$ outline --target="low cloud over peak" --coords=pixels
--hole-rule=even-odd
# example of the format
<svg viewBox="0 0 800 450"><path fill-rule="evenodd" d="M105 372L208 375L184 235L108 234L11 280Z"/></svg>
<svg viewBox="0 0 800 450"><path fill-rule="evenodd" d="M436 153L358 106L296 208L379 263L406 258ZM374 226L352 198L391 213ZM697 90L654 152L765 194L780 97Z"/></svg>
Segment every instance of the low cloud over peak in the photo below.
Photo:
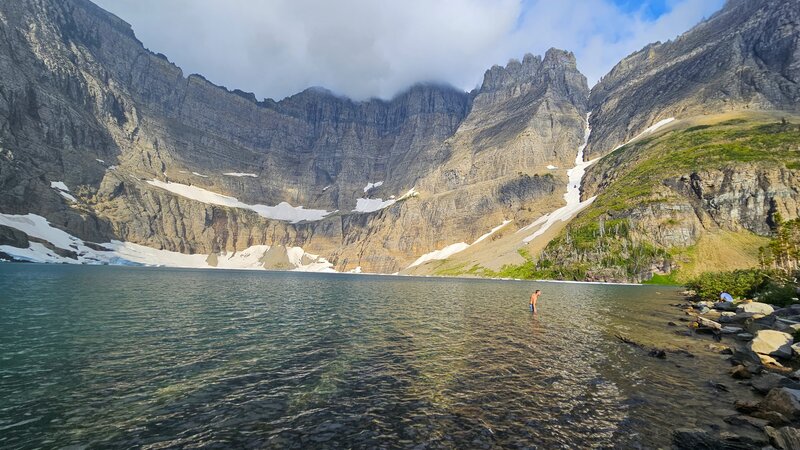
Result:
<svg viewBox="0 0 800 450"><path fill-rule="evenodd" d="M558 3L544 0L410 0L377 2L370 0L341 0L334 2L307 0L229 0L225 2L211 0L93 0L98 4L132 24L137 35L149 49L165 54L188 73L198 72L214 83L253 92L259 97L280 99L311 86L321 86L358 100L373 97L388 98L418 82L448 83L468 91L479 84L486 69L528 53L541 54L552 46L575 52L579 67L593 84L623 57L652 41L672 39L721 7L723 0L660 0L657 17L649 1L589 0L564 0Z"/></svg>

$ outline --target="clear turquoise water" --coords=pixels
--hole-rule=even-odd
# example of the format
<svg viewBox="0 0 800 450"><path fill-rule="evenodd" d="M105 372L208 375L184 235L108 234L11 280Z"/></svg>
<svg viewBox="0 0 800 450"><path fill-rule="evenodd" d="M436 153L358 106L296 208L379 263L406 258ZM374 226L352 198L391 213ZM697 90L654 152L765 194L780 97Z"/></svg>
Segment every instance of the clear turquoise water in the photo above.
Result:
<svg viewBox="0 0 800 450"><path fill-rule="evenodd" d="M100 448L148 447L401 448L422 445L432 448L542 447L546 448L667 446L675 426L725 427L719 418L729 409L735 394L717 391L708 383L728 366L721 357L703 349L704 343L679 337L666 324L677 312L667 305L679 298L672 288L309 274L110 267L46 266L0 263L0 448L77 447ZM672 354L662 361L613 337L618 332L650 344L689 348L697 357ZM534 288L542 289L541 312L534 317L527 311L527 298Z"/></svg>

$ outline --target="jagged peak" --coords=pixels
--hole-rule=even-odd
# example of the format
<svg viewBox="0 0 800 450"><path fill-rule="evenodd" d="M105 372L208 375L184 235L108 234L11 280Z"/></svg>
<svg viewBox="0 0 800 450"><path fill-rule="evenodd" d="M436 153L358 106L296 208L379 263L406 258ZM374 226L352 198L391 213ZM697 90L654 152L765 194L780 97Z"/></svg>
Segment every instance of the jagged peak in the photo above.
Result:
<svg viewBox="0 0 800 450"><path fill-rule="evenodd" d="M485 72L483 82L480 89L481 93L532 81L543 68L570 71L578 70L574 53L565 50L550 48L545 53L544 57L527 53L523 57L522 61L512 58L505 66L495 65Z"/></svg>

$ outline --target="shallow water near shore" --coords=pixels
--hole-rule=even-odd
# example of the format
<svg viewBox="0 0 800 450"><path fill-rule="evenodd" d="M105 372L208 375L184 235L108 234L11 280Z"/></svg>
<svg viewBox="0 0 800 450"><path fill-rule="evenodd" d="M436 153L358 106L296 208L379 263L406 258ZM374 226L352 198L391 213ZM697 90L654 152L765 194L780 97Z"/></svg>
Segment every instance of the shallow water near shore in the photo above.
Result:
<svg viewBox="0 0 800 450"><path fill-rule="evenodd" d="M668 446L675 427L725 428L722 416L733 413L731 403L750 391L720 376L729 366L722 356L706 349L707 342L679 336L666 323L678 316L671 304L681 300L675 287L615 286L533 282L94 266L65 266L4 263L0 265L0 447L216 447L335 448L414 447L421 443L430 448L533 447L551 448ZM646 351L618 340L618 333L649 346L689 350L694 356L670 352L665 360L649 357ZM541 288L540 311L535 317L526 308L531 290ZM711 381L724 382L731 392L717 390Z"/></svg>

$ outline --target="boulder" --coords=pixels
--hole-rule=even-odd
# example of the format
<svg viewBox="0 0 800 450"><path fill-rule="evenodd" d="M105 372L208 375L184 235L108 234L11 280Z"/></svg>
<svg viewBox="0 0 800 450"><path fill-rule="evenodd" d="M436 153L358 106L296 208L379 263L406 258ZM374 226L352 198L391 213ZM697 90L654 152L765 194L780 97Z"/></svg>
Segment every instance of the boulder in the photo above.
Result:
<svg viewBox="0 0 800 450"><path fill-rule="evenodd" d="M736 335L736 339L744 341L748 341L753 339L754 336L752 334L748 333L741 333Z"/></svg>
<svg viewBox="0 0 800 450"><path fill-rule="evenodd" d="M776 359L768 355L760 354L756 353L755 355L759 358L761 364L766 367L772 369L781 370L785 369L783 365L779 363Z"/></svg>
<svg viewBox="0 0 800 450"><path fill-rule="evenodd" d="M723 433L716 435L699 428L681 428L673 431L672 442L672 448L680 450L712 449L715 450L742 450L746 449L759 448L766 444L766 438L763 442L749 437L741 436L730 433Z"/></svg>
<svg viewBox="0 0 800 450"><path fill-rule="evenodd" d="M736 426L751 426L757 429L762 430L770 424L767 420L754 417L746 415L733 415L725 418L724 421L729 424Z"/></svg>
<svg viewBox="0 0 800 450"><path fill-rule="evenodd" d="M768 372L752 380L752 387L761 394L768 394L772 389L780 387L787 387L793 389L800 389L800 383L797 382L789 378L776 373Z"/></svg>
<svg viewBox="0 0 800 450"><path fill-rule="evenodd" d="M706 328L714 330L721 330L722 326L717 322L697 316L696 321L699 327Z"/></svg>
<svg viewBox="0 0 800 450"><path fill-rule="evenodd" d="M800 390L783 387L779 387L771 390L763 401L760 403L759 408L763 411L773 411L778 413L791 420L795 420L800 419Z"/></svg>
<svg viewBox="0 0 800 450"><path fill-rule="evenodd" d="M800 449L800 430L793 427L783 427L778 429L767 426L764 429L769 439L771 445L777 449L786 450Z"/></svg>
<svg viewBox="0 0 800 450"><path fill-rule="evenodd" d="M792 349L793 339L792 335L778 331L772 330L761 330L756 332L755 336L749 345L750 350L758 354L767 355L783 358L790 358L792 355Z"/></svg>
<svg viewBox="0 0 800 450"><path fill-rule="evenodd" d="M713 307L716 309L720 311L724 311L729 312L736 311L737 307L733 302L727 302L724 301L716 303Z"/></svg>
<svg viewBox="0 0 800 450"><path fill-rule="evenodd" d="M753 314L768 315L772 314L774 312L774 308L770 305L765 303L755 302L751 302L738 305L737 310L738 312L753 313Z"/></svg>
<svg viewBox="0 0 800 450"><path fill-rule="evenodd" d="M793 372L788 376L791 378L796 380L800 380L800 370L798 370Z"/></svg>
<svg viewBox="0 0 800 450"><path fill-rule="evenodd" d="M800 343L796 343L791 345L791 348L793 352L793 354L797 356L800 355Z"/></svg>
<svg viewBox="0 0 800 450"><path fill-rule="evenodd" d="M752 377L751 373L746 366L742 365L738 365L733 367L730 372L732 377L736 379L748 379Z"/></svg>
<svg viewBox="0 0 800 450"><path fill-rule="evenodd" d="M721 332L724 334L738 334L744 332L743 328L739 327L731 326L726 326L722 327Z"/></svg>

